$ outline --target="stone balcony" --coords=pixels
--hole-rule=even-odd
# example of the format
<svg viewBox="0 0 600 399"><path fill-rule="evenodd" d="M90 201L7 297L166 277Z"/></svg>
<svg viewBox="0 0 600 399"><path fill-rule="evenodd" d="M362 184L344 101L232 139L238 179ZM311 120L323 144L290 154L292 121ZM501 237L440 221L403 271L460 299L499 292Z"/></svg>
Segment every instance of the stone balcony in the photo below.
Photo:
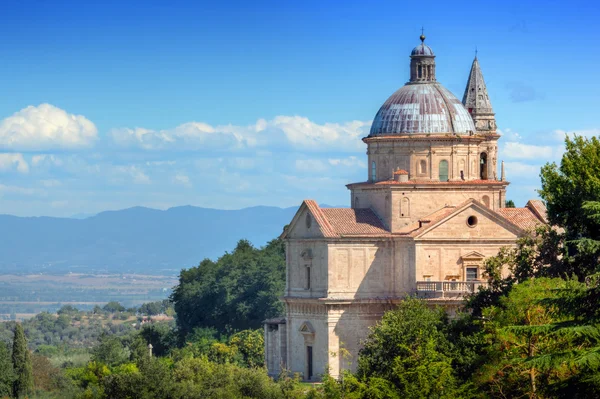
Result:
<svg viewBox="0 0 600 399"><path fill-rule="evenodd" d="M416 285L417 289L417 297L424 299L462 299L468 295L477 292L480 287L487 287L488 283L484 281L417 281Z"/></svg>

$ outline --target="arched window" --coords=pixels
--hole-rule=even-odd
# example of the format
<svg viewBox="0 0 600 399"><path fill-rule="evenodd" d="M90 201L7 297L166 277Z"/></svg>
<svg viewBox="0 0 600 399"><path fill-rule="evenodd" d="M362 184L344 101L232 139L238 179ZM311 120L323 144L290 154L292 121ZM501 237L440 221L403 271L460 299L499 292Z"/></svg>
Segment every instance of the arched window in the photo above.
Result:
<svg viewBox="0 0 600 399"><path fill-rule="evenodd" d="M489 196L485 195L482 197L482 201L485 206L489 208L490 206L490 200Z"/></svg>
<svg viewBox="0 0 600 399"><path fill-rule="evenodd" d="M377 177L376 170L376 162L374 161L372 162L371 173L371 179L374 183L376 180L376 175Z"/></svg>
<svg viewBox="0 0 600 399"><path fill-rule="evenodd" d="M439 164L439 181L445 182L448 181L448 161L444 160L441 160Z"/></svg>
<svg viewBox="0 0 600 399"><path fill-rule="evenodd" d="M409 217L410 215L410 202L409 198L405 197L403 198L402 199L400 209L400 217Z"/></svg>
<svg viewBox="0 0 600 399"><path fill-rule="evenodd" d="M487 154L483 151L480 155L480 178L485 181L488 177L487 176Z"/></svg>
<svg viewBox="0 0 600 399"><path fill-rule="evenodd" d="M427 164L426 160L421 160L419 164L419 173L422 174L426 174L427 172Z"/></svg>

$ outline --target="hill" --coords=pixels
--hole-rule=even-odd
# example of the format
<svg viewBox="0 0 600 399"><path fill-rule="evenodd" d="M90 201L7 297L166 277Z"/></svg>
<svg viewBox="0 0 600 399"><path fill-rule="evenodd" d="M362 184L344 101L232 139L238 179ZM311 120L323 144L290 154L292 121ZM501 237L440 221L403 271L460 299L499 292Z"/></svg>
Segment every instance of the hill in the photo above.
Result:
<svg viewBox="0 0 600 399"><path fill-rule="evenodd" d="M204 258L216 258L234 247L239 239L246 238L256 246L262 246L282 232L283 226L289 223L297 208L283 208L260 206L236 210L223 210L186 206L161 210L137 207L116 211L108 211L83 219L43 217L19 217L0 214L0 273L55 273L76 272L80 273L131 272L153 274L177 274L181 268L195 266Z"/></svg>

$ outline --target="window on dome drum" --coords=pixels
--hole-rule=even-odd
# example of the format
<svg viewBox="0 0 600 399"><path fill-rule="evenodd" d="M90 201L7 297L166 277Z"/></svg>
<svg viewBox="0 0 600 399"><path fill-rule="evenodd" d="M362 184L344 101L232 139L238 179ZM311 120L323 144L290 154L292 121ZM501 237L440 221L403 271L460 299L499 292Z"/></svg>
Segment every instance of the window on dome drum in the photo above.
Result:
<svg viewBox="0 0 600 399"><path fill-rule="evenodd" d="M478 279L478 268L476 267L467 267L466 270L466 281L474 281Z"/></svg>
<svg viewBox="0 0 600 399"><path fill-rule="evenodd" d="M422 174L426 174L427 172L427 162L425 160L421 160L419 164L419 173Z"/></svg>
<svg viewBox="0 0 600 399"><path fill-rule="evenodd" d="M376 165L375 161L372 162L371 173L371 179L374 183L376 180Z"/></svg>
<svg viewBox="0 0 600 399"><path fill-rule="evenodd" d="M439 164L439 181L445 182L449 180L448 171L448 161L445 160L441 160Z"/></svg>
<svg viewBox="0 0 600 399"><path fill-rule="evenodd" d="M480 177L483 181L487 179L487 155L484 151L480 155Z"/></svg>

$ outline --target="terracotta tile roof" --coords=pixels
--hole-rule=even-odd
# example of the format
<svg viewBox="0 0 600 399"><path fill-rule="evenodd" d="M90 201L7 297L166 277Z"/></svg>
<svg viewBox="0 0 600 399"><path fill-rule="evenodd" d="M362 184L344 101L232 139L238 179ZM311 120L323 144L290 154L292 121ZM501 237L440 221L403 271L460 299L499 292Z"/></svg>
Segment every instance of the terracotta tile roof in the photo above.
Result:
<svg viewBox="0 0 600 399"><path fill-rule="evenodd" d="M352 183L348 185L434 185L445 186L468 185L504 185L508 184L507 182L494 180L481 180L449 181L445 182L439 181L411 180L405 181L387 180L373 183L371 182L364 182Z"/></svg>
<svg viewBox="0 0 600 399"><path fill-rule="evenodd" d="M515 225L524 230L533 230L537 226L545 222L541 221L532 210L528 208L499 208L496 212L502 216Z"/></svg>
<svg viewBox="0 0 600 399"><path fill-rule="evenodd" d="M356 235L387 235L389 234L382 222L374 212L369 208L354 209L346 208L324 208L319 210L321 211L337 235L341 236Z"/></svg>
<svg viewBox="0 0 600 399"><path fill-rule="evenodd" d="M545 205L543 201L539 200L529 200L526 205L526 207L530 209L535 213L537 217L545 223L548 223L547 212L546 206Z"/></svg>
<svg viewBox="0 0 600 399"><path fill-rule="evenodd" d="M400 169L393 172L394 175L407 175L409 174L406 170Z"/></svg>
<svg viewBox="0 0 600 399"><path fill-rule="evenodd" d="M336 237L338 236L331 225L328 220L324 215L322 211L323 211L319 206L317 202L313 200L304 200L304 202L315 219L315 220L321 228L323 233L325 237Z"/></svg>

